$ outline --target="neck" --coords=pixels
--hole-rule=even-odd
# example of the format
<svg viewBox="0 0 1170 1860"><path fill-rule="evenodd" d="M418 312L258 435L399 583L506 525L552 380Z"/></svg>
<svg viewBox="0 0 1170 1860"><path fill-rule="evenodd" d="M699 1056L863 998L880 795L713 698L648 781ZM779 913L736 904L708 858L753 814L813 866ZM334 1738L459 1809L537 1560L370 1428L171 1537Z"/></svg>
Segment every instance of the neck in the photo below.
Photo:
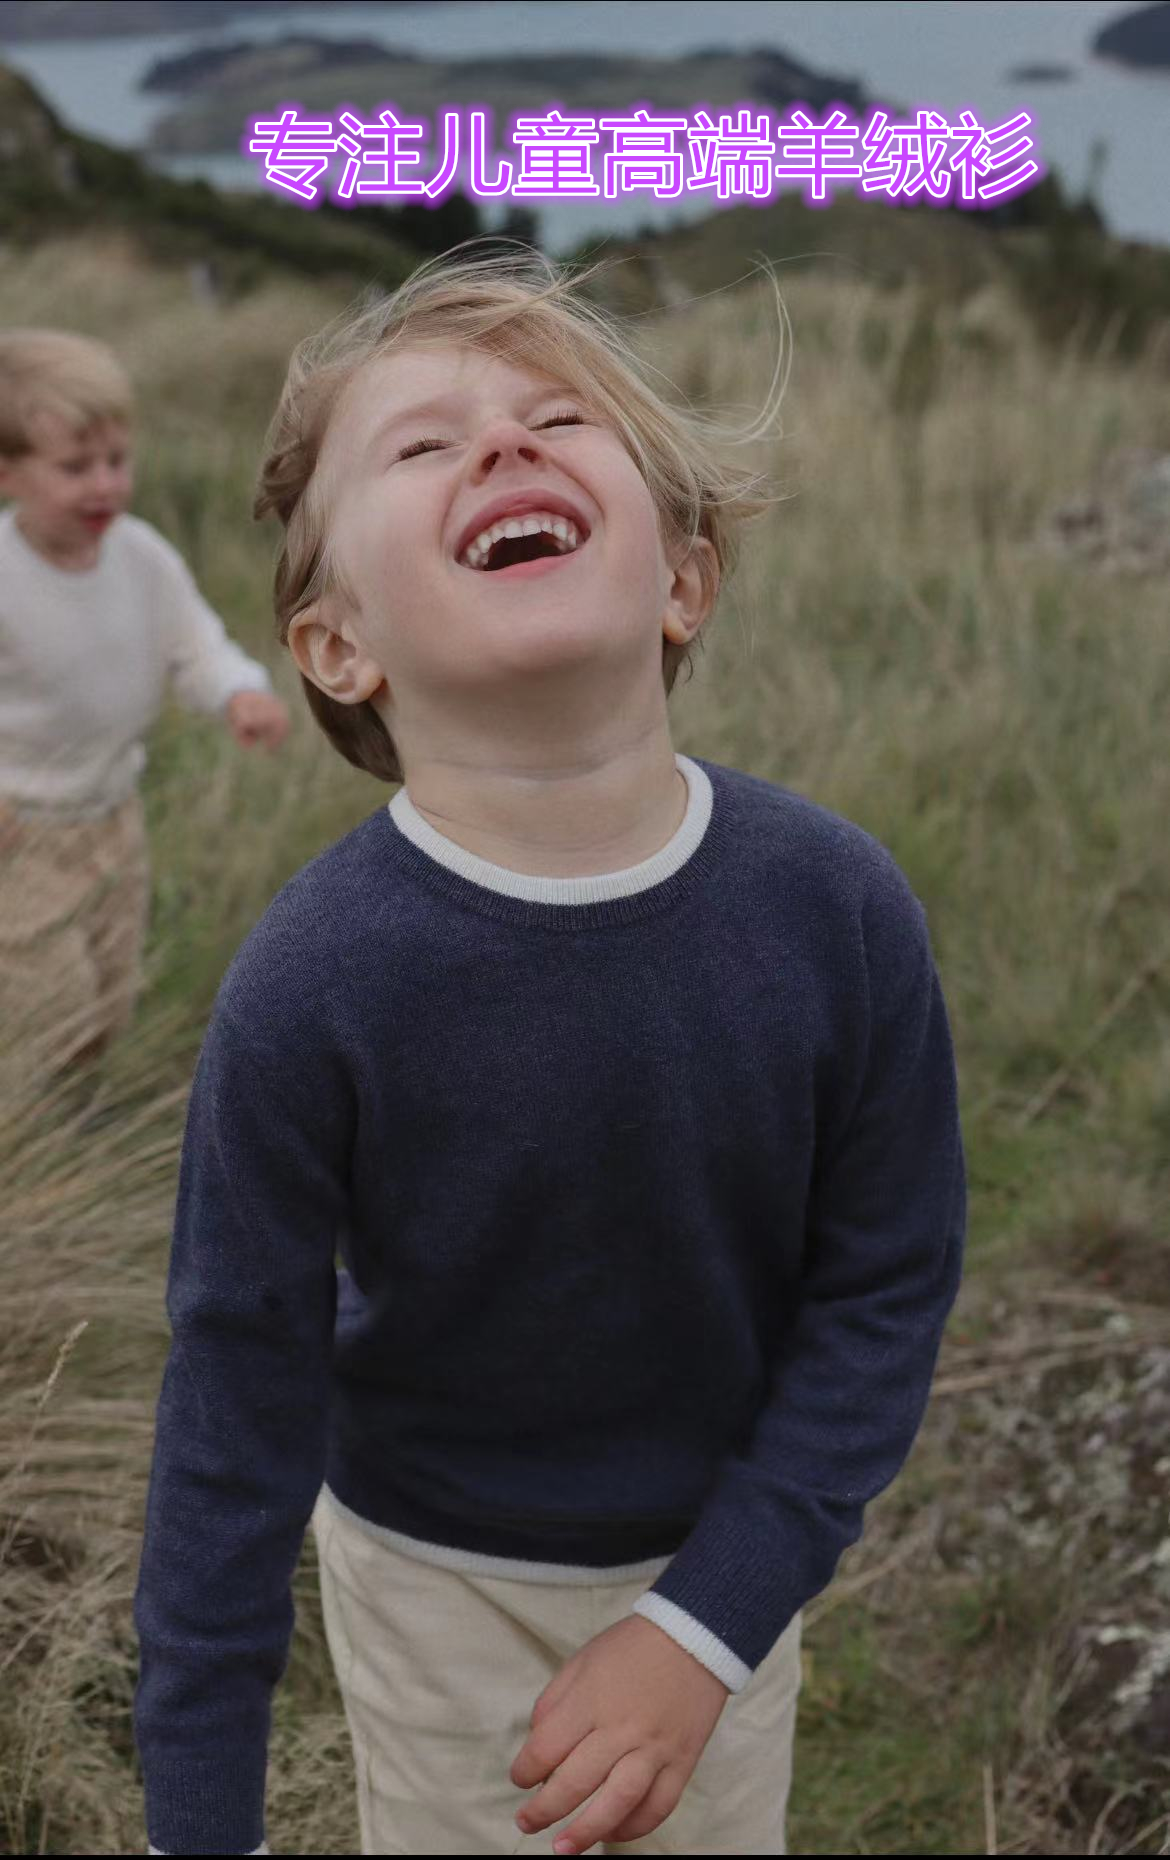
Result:
<svg viewBox="0 0 1170 1860"><path fill-rule="evenodd" d="M566 745L555 755L459 761L434 757L407 764L406 789L413 806L439 832L471 853L516 872L543 877L586 876L625 869L655 855L682 825L689 794L663 721L662 729L630 740L574 749Z"/></svg>
<svg viewBox="0 0 1170 1860"><path fill-rule="evenodd" d="M15 514L16 525L26 542L40 555L58 569L80 572L93 568L100 558L101 538L97 537L70 545L63 545L48 532L39 527L26 510L18 509Z"/></svg>

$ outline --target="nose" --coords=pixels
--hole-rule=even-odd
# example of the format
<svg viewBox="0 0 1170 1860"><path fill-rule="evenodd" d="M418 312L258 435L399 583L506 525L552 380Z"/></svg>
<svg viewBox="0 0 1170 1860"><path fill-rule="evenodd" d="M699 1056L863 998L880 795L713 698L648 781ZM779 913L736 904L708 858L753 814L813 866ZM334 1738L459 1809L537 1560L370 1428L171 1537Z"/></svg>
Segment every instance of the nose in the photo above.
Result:
<svg viewBox="0 0 1170 1860"><path fill-rule="evenodd" d="M532 465L544 456L538 437L520 422L509 417L500 417L487 424L477 438L472 454L474 462L473 479L481 482L500 464L515 460Z"/></svg>
<svg viewBox="0 0 1170 1860"><path fill-rule="evenodd" d="M100 495L110 497L118 495L124 487L126 475L125 465L100 462L95 472L95 487Z"/></svg>

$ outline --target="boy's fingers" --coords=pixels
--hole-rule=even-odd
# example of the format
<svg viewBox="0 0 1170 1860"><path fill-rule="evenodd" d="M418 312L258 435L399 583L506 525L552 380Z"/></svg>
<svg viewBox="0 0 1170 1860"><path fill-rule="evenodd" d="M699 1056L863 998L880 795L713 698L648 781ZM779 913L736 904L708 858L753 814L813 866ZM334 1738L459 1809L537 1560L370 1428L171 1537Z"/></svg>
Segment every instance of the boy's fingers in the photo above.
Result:
<svg viewBox="0 0 1170 1860"><path fill-rule="evenodd" d="M622 1844L642 1839L659 1827L676 1808L682 1796L684 1786L677 1770L667 1767L659 1772L650 1790L633 1814L607 1833L606 1840L613 1844ZM567 1836L573 1834L571 1827L564 1832Z"/></svg>
<svg viewBox="0 0 1170 1860"><path fill-rule="evenodd" d="M532 1731L511 1765L509 1776L514 1785L523 1789L531 1789L551 1774L589 1734L589 1725L567 1719L547 1721Z"/></svg>
<svg viewBox="0 0 1170 1860"><path fill-rule="evenodd" d="M549 1724L550 1703L546 1691L537 1700L530 1718L528 1734L509 1767L509 1778L517 1788L530 1789L545 1781L552 1771L589 1732L590 1725L557 1718Z"/></svg>
<svg viewBox="0 0 1170 1860"><path fill-rule="evenodd" d="M535 1701L530 1720L530 1727L535 1728L539 1722L543 1721L575 1678L576 1661L571 1661L552 1679Z"/></svg>
<svg viewBox="0 0 1170 1860"><path fill-rule="evenodd" d="M582 1854L596 1843L611 1839L614 1830L633 1819L642 1820L638 1812L657 1786L659 1773L644 1751L634 1751L618 1760L594 1799L577 1819L555 1837L554 1852ZM571 1810L572 1804L559 1810L554 1820ZM649 1823L649 1828L659 1824L656 1820Z"/></svg>
<svg viewBox="0 0 1170 1860"><path fill-rule="evenodd" d="M546 1828L572 1812L611 1779L616 1767L630 1761L614 1743L612 1736L593 1731L557 1767L547 1783L516 1815L517 1825L530 1832ZM637 1800L644 1794L652 1779L649 1765L642 1760L643 1784ZM631 1799L624 1812L629 1813L637 1803Z"/></svg>

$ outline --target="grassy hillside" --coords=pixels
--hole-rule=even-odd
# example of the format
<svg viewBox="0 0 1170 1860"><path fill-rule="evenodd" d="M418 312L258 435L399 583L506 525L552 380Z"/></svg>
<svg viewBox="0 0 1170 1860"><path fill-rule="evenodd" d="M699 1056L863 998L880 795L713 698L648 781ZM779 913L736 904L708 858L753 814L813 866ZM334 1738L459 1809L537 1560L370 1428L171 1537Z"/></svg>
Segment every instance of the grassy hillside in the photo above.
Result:
<svg viewBox="0 0 1170 1860"><path fill-rule="evenodd" d="M793 494L757 531L712 623L696 675L670 699L676 746L786 784L860 823L890 847L926 906L956 1038L971 1189L971 1264L921 1441L831 1589L811 1607L790 1836L794 1853L1165 1853L1170 1804L1165 1735L1170 1607L1164 1460L1170 1411L1170 871L1165 856L1170 655L1163 583L1095 578L1034 546L1043 518L1122 443L1170 452L1170 411L1156 350L1130 359L1042 343L1005 283L984 282L983 325L911 282L793 269L786 287L796 350L779 467ZM267 588L274 540L245 519L259 443L290 345L344 300L338 285L276 280L218 310L193 303L181 274L145 267L132 246L85 238L17 253L0 272L0 323L70 320L113 342L140 386L144 418L138 510L178 543L233 632L269 662L298 722L279 757L244 756L213 722L169 712L153 736L146 788L155 869L149 988L132 1035L105 1060L93 1095L0 1104L0 1266L6 1291L0 1375L0 1851L120 1854L144 1847L129 1720L135 1653L129 1614L165 1331L162 1292L185 1095L214 987L240 939L284 878L388 795L335 757L311 726L289 665L271 641ZM274 1852L354 1852L357 1840L347 1745L305 1548L292 1665L276 1701L268 1834ZM774 360L770 300L754 287L641 319L639 340L682 395L742 409L760 399Z"/></svg>
<svg viewBox="0 0 1170 1860"><path fill-rule="evenodd" d="M786 279L810 274L840 281L868 282L883 292L919 287L929 308L953 308L989 293L1015 301L1042 339L1058 346L1071 339L1087 355L1104 343L1124 356L1147 352L1158 331L1170 320L1170 249L1116 239L1105 231L1095 203L1066 195L1055 175L1007 206L987 214L900 205L844 192L823 209L812 210L790 194L764 206L732 207L692 225L657 234L645 228L634 241L597 237L584 241L578 256L606 254L622 261L615 294L625 309L641 310L735 283L745 276L755 253L776 261Z"/></svg>
<svg viewBox="0 0 1170 1860"><path fill-rule="evenodd" d="M226 289L249 289L275 272L357 279L377 278L392 288L416 263L418 239L403 234L401 216L392 213L351 215L335 209L308 214L272 195L223 195L202 181L178 182L152 172L136 155L68 131L25 78L0 64L0 241L17 248L36 246L48 238L84 229L105 228L124 234L154 263L215 262ZM437 209L428 231L461 238L478 227L463 225L466 203L454 200Z"/></svg>

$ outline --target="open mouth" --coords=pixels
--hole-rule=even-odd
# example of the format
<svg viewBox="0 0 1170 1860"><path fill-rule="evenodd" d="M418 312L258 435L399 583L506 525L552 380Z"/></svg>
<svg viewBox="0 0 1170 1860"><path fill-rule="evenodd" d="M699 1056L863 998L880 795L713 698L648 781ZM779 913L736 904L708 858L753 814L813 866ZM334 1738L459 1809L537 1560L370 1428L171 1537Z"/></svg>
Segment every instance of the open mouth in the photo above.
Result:
<svg viewBox="0 0 1170 1860"><path fill-rule="evenodd" d="M522 517L504 519L488 527L470 542L460 558L461 565L477 573L497 573L512 576L545 572L577 553L587 541L589 534L570 519L548 512L534 511Z"/></svg>

